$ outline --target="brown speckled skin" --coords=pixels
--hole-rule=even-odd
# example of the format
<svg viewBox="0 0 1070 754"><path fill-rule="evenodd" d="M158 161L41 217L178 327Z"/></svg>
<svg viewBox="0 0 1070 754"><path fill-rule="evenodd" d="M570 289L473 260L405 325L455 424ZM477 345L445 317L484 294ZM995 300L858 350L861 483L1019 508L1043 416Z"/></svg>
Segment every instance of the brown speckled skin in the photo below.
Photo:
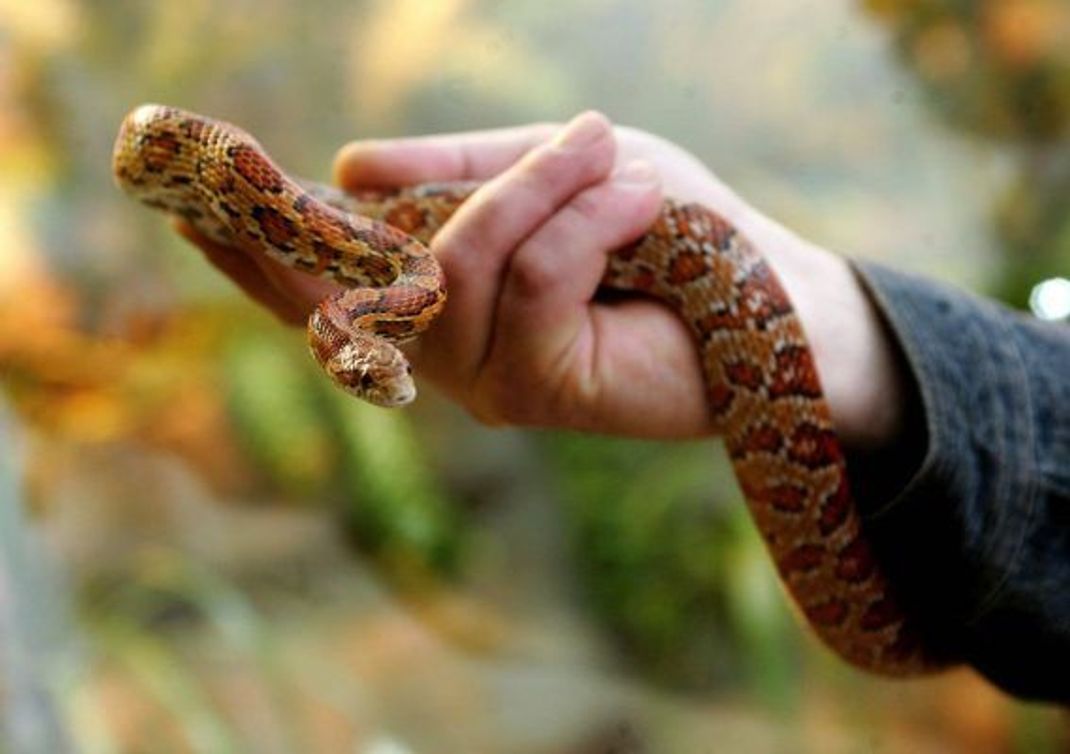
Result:
<svg viewBox="0 0 1070 754"><path fill-rule="evenodd" d="M764 259L718 215L702 206L667 201L658 220L641 240L610 255L604 286L653 296L672 308L691 329L702 359L710 407L754 519L794 600L822 640L842 657L860 668L889 675L908 675L934 668L871 552L847 484L844 456L832 426L810 349L788 297ZM317 361L347 390L381 405L400 405L414 397L408 365L392 343L408 339L423 331L446 303L443 273L424 245L472 190L472 185L420 186L390 194L344 195L336 190L287 178L248 134L233 126L169 107L143 106L125 118L116 144L114 162L118 184L149 205L182 216L212 238L259 250L292 267L335 280L347 289L321 303L309 320L310 346Z"/></svg>

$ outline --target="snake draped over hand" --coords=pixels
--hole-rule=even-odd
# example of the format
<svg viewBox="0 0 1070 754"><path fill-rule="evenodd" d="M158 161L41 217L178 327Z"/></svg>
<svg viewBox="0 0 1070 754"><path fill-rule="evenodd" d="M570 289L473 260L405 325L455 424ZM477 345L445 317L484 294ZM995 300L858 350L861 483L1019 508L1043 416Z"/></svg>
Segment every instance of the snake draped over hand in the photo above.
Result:
<svg viewBox="0 0 1070 754"><path fill-rule="evenodd" d="M833 428L812 355L795 309L767 262L730 224L709 208L666 200L654 225L637 241L610 254L602 286L653 297L670 307L689 328L701 357L709 406L754 520L791 595L818 636L845 660L864 669L890 675L908 675L934 668L940 663L925 652L918 629L902 610L868 543L848 485L843 451ZM312 354L330 377L347 391L380 406L401 406L416 397L410 366L396 344L417 337L446 305L446 276L425 244L474 189L474 184L431 184L356 196L286 176L251 135L232 125L171 107L147 104L132 111L121 124L112 159L118 185L145 204L183 218L212 240L252 248L288 266L338 282L342 290L320 302L307 323Z"/></svg>

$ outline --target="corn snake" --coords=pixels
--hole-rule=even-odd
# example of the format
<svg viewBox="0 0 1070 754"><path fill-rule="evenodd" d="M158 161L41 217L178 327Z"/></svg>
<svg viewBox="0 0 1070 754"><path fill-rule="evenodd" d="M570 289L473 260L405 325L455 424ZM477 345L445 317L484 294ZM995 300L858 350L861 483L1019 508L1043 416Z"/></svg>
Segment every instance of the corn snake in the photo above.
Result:
<svg viewBox="0 0 1070 754"><path fill-rule="evenodd" d="M819 637L844 659L862 669L889 675L911 675L940 664L926 653L915 626L900 607L871 550L848 487L844 455L834 431L811 352L792 304L766 261L731 225L706 207L666 200L658 220L642 238L610 255L602 286L653 297L669 305L691 330L701 355L709 404L752 515L796 604ZM347 195L335 189L289 178L251 136L234 126L171 107L146 105L133 110L123 122L113 152L113 168L119 186L145 204L183 218L212 240L255 249L286 265L339 283L343 289L320 303L308 320L311 353L333 380L350 393L381 406L403 406L416 396L407 360L395 345L423 333L446 304L445 275L425 245L475 187L471 184L431 184L390 192Z"/></svg>

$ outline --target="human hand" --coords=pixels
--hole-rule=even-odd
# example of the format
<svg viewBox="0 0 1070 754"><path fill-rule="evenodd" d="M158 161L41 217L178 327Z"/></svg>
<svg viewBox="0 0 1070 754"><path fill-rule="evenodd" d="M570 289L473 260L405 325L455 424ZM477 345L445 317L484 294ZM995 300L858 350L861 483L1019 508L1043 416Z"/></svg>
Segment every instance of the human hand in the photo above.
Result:
<svg viewBox="0 0 1070 754"><path fill-rule="evenodd" d="M664 306L642 299L600 301L595 296L608 252L640 236L656 217L663 194L708 205L738 227L770 260L793 300L809 336L837 427L847 445L870 446L884 443L897 428L896 398L898 385L893 354L876 315L844 261L800 239L751 208L686 151L646 132L611 125L601 116L587 112L565 127L540 123L515 129L349 144L336 157L336 178L344 189L399 186L426 181L486 180L436 237L430 246L446 270L450 298L444 314L409 352L417 371L486 423L555 426L648 437L690 437L710 433L705 392L695 346L681 321ZM301 323L315 304L336 286L285 267L264 257L213 244L185 226L179 228L251 296L289 322Z"/></svg>

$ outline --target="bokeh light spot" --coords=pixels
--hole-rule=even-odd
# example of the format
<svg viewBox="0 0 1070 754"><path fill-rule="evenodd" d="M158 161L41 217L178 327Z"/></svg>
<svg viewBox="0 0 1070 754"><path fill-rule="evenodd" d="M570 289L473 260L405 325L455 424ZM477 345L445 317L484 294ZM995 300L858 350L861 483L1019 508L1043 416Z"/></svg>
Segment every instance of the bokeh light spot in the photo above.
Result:
<svg viewBox="0 0 1070 754"><path fill-rule="evenodd" d="M1029 302L1030 308L1038 318L1055 321L1062 320L1070 320L1070 279L1059 277L1045 280L1035 286L1031 292Z"/></svg>

